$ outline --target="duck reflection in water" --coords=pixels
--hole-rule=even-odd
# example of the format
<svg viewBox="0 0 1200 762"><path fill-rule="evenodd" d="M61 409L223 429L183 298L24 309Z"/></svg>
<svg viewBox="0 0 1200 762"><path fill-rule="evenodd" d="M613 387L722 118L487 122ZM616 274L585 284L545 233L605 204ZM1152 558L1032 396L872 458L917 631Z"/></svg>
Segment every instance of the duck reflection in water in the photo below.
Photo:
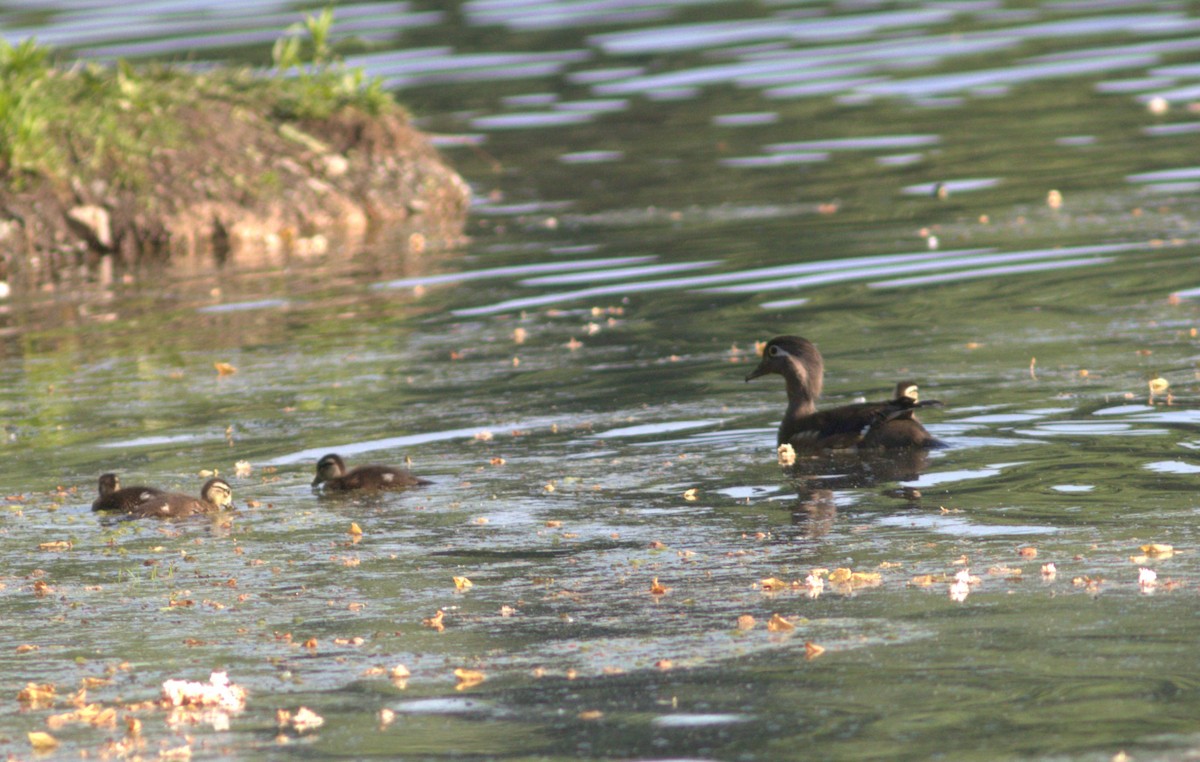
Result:
<svg viewBox="0 0 1200 762"><path fill-rule="evenodd" d="M792 524L803 528L806 537L820 537L832 530L838 511L836 497L841 492L883 487L881 494L902 501L907 509L921 502L922 496L918 489L896 483L915 480L925 471L928 460L928 450L906 449L892 452L826 453L799 457L795 462L784 467L791 486L797 493L791 512Z"/></svg>

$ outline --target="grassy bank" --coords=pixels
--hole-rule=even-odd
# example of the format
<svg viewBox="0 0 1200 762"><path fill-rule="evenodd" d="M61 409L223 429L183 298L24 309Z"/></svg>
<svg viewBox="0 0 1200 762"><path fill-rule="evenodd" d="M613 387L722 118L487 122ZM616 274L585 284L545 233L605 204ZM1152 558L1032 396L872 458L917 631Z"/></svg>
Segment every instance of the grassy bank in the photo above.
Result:
<svg viewBox="0 0 1200 762"><path fill-rule="evenodd" d="M52 267L114 255L126 262L171 255L176 249L212 248L222 255L254 239L271 246L343 223L359 228L392 219L408 219L431 206L418 198L439 183L451 212L461 213L466 197L460 182L409 123L406 113L377 82L342 64L331 44L332 12L326 11L280 39L274 47L274 66L268 72L218 67L207 69L55 62L52 51L29 40L14 46L0 40L0 195L6 219L0 220L0 245L5 253L0 279L23 268L17 250ZM401 182L402 174L418 174L417 182ZM398 182L404 190L388 191L388 182ZM380 176L380 167L391 168L391 176Z"/></svg>

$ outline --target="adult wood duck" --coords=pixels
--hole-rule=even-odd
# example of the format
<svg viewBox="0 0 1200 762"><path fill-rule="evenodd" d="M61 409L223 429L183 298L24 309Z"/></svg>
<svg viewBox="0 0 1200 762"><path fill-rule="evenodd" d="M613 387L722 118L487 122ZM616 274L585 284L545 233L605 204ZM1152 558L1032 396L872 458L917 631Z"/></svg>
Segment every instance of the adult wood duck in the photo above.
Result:
<svg viewBox="0 0 1200 762"><path fill-rule="evenodd" d="M232 489L225 480L218 478L210 478L201 488L199 498L177 493L162 493L151 497L135 506L129 513L139 517L175 518L215 512L232 505Z"/></svg>
<svg viewBox="0 0 1200 762"><path fill-rule="evenodd" d="M913 412L918 407L940 403L933 402L921 403L909 393L916 385L906 381L898 385L895 399L877 403L858 403L820 411L814 405L822 390L824 366L821 354L812 342L797 336L778 336L769 341L764 348L760 364L746 376L746 382L772 372L783 376L787 386L788 405L778 433L777 444L789 443L798 450L827 449L846 449L858 446L880 448L929 448L941 445L918 421Z"/></svg>
<svg viewBox="0 0 1200 762"><path fill-rule="evenodd" d="M406 470L380 465L368 465L360 466L348 471L342 458L333 452L322 457L318 462L316 468L316 477L312 483L313 489L321 487L330 491L374 490L394 490L429 484L430 482L416 477Z"/></svg>
<svg viewBox="0 0 1200 762"><path fill-rule="evenodd" d="M164 494L162 490L143 486L121 487L118 475L114 473L105 473L99 477L98 489L99 496L92 504L92 511L116 511L129 512L138 505L153 497Z"/></svg>

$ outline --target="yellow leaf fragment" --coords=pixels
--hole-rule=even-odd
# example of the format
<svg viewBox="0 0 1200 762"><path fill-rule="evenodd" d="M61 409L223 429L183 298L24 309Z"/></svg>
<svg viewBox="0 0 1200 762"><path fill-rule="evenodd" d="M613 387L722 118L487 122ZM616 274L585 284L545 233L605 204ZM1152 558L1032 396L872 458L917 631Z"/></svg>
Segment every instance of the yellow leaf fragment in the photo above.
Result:
<svg viewBox="0 0 1200 762"><path fill-rule="evenodd" d="M776 612L767 623L767 629L771 632L785 632L795 630L795 625Z"/></svg>
<svg viewBox="0 0 1200 762"><path fill-rule="evenodd" d="M599 710L586 710L577 714L577 719L585 721L593 721L601 719L605 714Z"/></svg>
<svg viewBox="0 0 1200 762"><path fill-rule="evenodd" d="M253 469L249 461L244 460L240 460L235 462L234 472L236 477L241 478L249 477L252 473Z"/></svg>
<svg viewBox="0 0 1200 762"><path fill-rule="evenodd" d="M223 377L237 373L237 368L229 363L221 362L214 362L214 367L218 375Z"/></svg>
<svg viewBox="0 0 1200 762"><path fill-rule="evenodd" d="M913 577L910 581L911 585L919 587L928 587L933 585L937 580L936 575L927 574L923 575L918 575Z"/></svg>
<svg viewBox="0 0 1200 762"><path fill-rule="evenodd" d="M1037 548L1026 546L1018 549L1018 555L1023 558L1036 558L1038 554Z"/></svg>
<svg viewBox="0 0 1200 762"><path fill-rule="evenodd" d="M33 644L21 644L16 647L16 653L20 654L25 653L37 651L40 649L40 646Z"/></svg>
<svg viewBox="0 0 1200 762"><path fill-rule="evenodd" d="M161 750L159 753L159 760L190 760L192 757L192 747L186 744L182 746L170 749Z"/></svg>
<svg viewBox="0 0 1200 762"><path fill-rule="evenodd" d="M59 744L58 740L48 733L37 731L28 732L27 736L30 743L33 748L38 751L48 751L57 748Z"/></svg>
<svg viewBox="0 0 1200 762"><path fill-rule="evenodd" d="M873 572L852 572L849 582L853 587L867 587L876 586L882 584L882 574Z"/></svg>
<svg viewBox="0 0 1200 762"><path fill-rule="evenodd" d="M795 464L796 460L796 452L790 443L784 443L777 448L777 459L780 466L790 466Z"/></svg>
<svg viewBox="0 0 1200 762"><path fill-rule="evenodd" d="M465 576L454 576L452 579L457 590L463 591L473 587L473 583Z"/></svg>
<svg viewBox="0 0 1200 762"><path fill-rule="evenodd" d="M986 573L990 576L1020 577L1022 573L1022 570L1018 568L1013 568L1002 564L989 567Z"/></svg>
<svg viewBox="0 0 1200 762"><path fill-rule="evenodd" d="M654 666L662 671L667 671L673 669L673 662L669 659L661 659L656 661Z"/></svg>
<svg viewBox="0 0 1200 762"><path fill-rule="evenodd" d="M444 611L439 609L433 617L423 619L421 623L425 626L435 630L441 633L445 628L443 623Z"/></svg>
<svg viewBox="0 0 1200 762"><path fill-rule="evenodd" d="M828 579L830 583L836 586L865 587L876 586L882 584L882 574L874 572L857 572L847 568L838 568L829 574Z"/></svg>
<svg viewBox="0 0 1200 762"><path fill-rule="evenodd" d="M788 589L789 585L785 581L772 577L768 578L762 579L759 584L761 588L764 592L777 592L783 590Z"/></svg>
<svg viewBox="0 0 1200 762"><path fill-rule="evenodd" d="M698 499L697 495L698 491L697 488L690 488L683 493L683 496L686 501L694 501Z"/></svg>
<svg viewBox="0 0 1200 762"><path fill-rule="evenodd" d="M394 711L386 707L379 710L378 717L380 728L385 728L394 722L396 715Z"/></svg>
<svg viewBox="0 0 1200 762"><path fill-rule="evenodd" d="M454 669L454 675L458 681L455 689L462 690L475 686L486 680L486 675L480 671L461 668Z"/></svg>
<svg viewBox="0 0 1200 762"><path fill-rule="evenodd" d="M817 658L825 652L825 648L817 644L810 641L805 642L805 656L806 660L811 660Z"/></svg>
<svg viewBox="0 0 1200 762"><path fill-rule="evenodd" d="M652 582L650 589L650 593L653 595L664 595L671 589L661 584L660 584L657 577L655 577Z"/></svg>
<svg viewBox="0 0 1200 762"><path fill-rule="evenodd" d="M306 707L301 706L290 718L290 726L300 733L308 732L317 728L324 724L324 718Z"/></svg>
<svg viewBox="0 0 1200 762"><path fill-rule="evenodd" d="M847 582L850 580L852 573L849 568L838 568L829 574L828 581L833 584L842 584Z"/></svg>
<svg viewBox="0 0 1200 762"><path fill-rule="evenodd" d="M1147 556L1161 558L1167 558L1174 555L1174 549L1172 545L1166 544L1148 544L1141 546L1141 549Z"/></svg>
<svg viewBox="0 0 1200 762"><path fill-rule="evenodd" d="M60 540L41 543L38 546L40 550L58 552L70 550L73 546L73 542Z"/></svg>
<svg viewBox="0 0 1200 762"><path fill-rule="evenodd" d="M208 683L175 679L169 679L162 684L162 703L168 707L194 706L199 707L215 707L230 711L239 711L245 708L246 694L245 689L231 682L225 672L212 672Z"/></svg>
<svg viewBox="0 0 1200 762"><path fill-rule="evenodd" d="M746 631L754 628L756 624L756 619L751 615L745 614L738 617L737 622L737 628L740 630Z"/></svg>
<svg viewBox="0 0 1200 762"><path fill-rule="evenodd" d="M55 699L56 687L52 684L45 684L27 683L26 687L18 692L17 698L22 704L26 704L33 708L39 708L52 706Z"/></svg>
<svg viewBox="0 0 1200 762"><path fill-rule="evenodd" d="M363 531L361 528L356 522L352 522L348 531L349 534L359 536L363 535Z"/></svg>

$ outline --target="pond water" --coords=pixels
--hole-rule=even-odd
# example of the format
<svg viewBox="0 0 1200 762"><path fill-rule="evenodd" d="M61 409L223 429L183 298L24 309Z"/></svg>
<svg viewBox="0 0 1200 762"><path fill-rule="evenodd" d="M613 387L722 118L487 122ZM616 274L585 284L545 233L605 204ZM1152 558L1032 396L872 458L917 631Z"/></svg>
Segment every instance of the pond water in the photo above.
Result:
<svg viewBox="0 0 1200 762"><path fill-rule="evenodd" d="M1200 751L1200 497L1200 424L1199 108L1200 17L1187 2L508 2L473 0L448 6L396 2L338 5L335 34L361 36L349 59L388 81L475 190L466 244L400 252L383 249L218 269L196 262L65 293L14 294L0 302L1 505L0 752L31 758L29 732L51 732L63 758L189 750L194 758L1085 759L1181 759ZM81 56L265 62L271 41L298 15L291 3L1 3L0 28L12 40L31 34ZM884 396L904 377L946 405L922 416L948 447L921 459L803 461L792 471L777 466L773 436L786 399L778 377L743 383L759 342L783 332L816 340L826 357L825 406ZM193 493L211 470L232 481L237 512L214 520L106 522L90 512L98 475ZM309 488L317 458L335 450L353 463L406 461L432 485L380 498L318 499ZM244 712L179 716L143 707L171 677L203 681L221 669L250 693ZM83 685L87 701L118 710L113 724L57 720ZM306 707L326 720L315 730L276 729L276 710ZM803 585L813 569L864 571L859 584ZM27 682L57 687L49 705L15 701ZM141 719L139 748L123 718ZM952 587L963 569L978 581Z"/></svg>

